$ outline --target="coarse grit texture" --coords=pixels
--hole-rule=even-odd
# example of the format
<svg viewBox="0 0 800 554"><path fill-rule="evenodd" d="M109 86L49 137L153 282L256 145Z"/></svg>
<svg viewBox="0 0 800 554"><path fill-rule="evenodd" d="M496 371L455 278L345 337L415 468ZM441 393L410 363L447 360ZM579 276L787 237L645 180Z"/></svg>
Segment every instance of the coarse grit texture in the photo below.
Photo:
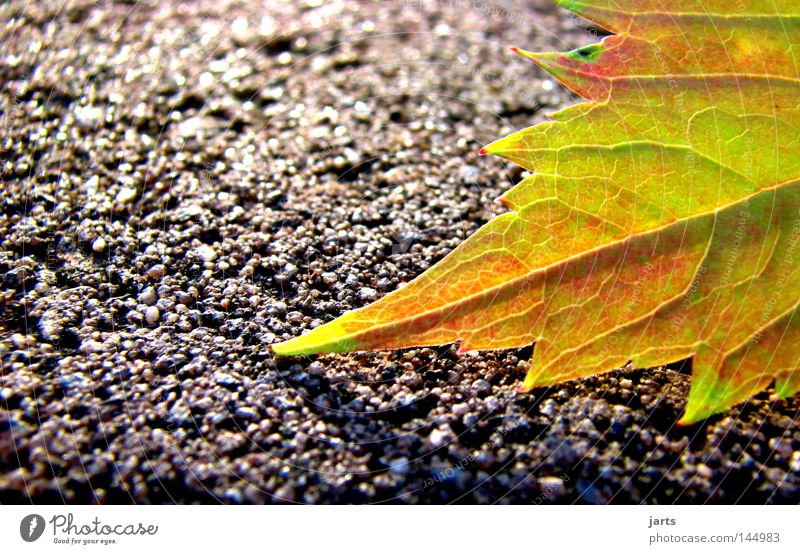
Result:
<svg viewBox="0 0 800 554"><path fill-rule="evenodd" d="M2 185L0 197L0 503L46 503L797 503L800 499L800 400L773 401L770 391L703 423L678 428L689 385L688 365L637 371L626 369L525 394L515 392L526 371L531 348L457 356L455 347L273 360L267 348L403 286L505 208L492 201L522 177L520 168L476 155L480 147L577 100L541 72L509 51L508 46L559 51L589 43L598 32L545 0L478 2L436 0L259 2L51 0L0 5L0 110L2 114Z"/></svg>

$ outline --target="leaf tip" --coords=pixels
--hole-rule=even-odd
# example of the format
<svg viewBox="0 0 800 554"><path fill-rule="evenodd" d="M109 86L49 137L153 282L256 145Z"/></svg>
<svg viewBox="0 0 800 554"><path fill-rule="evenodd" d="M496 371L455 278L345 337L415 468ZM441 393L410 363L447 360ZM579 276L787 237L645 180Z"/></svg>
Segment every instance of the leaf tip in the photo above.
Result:
<svg viewBox="0 0 800 554"><path fill-rule="evenodd" d="M676 427L687 427L695 424L701 421L706 418L701 417L699 418L691 416L684 414L676 423Z"/></svg>
<svg viewBox="0 0 800 554"><path fill-rule="evenodd" d="M694 402L690 395L690 398L683 415L676 423L678 427L684 427L699 423L719 412L723 408L720 406L713 406L695 401Z"/></svg>
<svg viewBox="0 0 800 554"><path fill-rule="evenodd" d="M269 353L274 357L281 357L297 355L296 351L298 350L296 345L297 339L290 339L290 340L274 343L267 346Z"/></svg>
<svg viewBox="0 0 800 554"><path fill-rule="evenodd" d="M510 50L516 54L523 56L530 59L534 59L531 57L536 55L536 54L519 48L517 47L510 47Z"/></svg>
<svg viewBox="0 0 800 554"><path fill-rule="evenodd" d="M490 154L496 154L496 150L493 146L494 143L482 147L479 151L479 156L484 156Z"/></svg>
<svg viewBox="0 0 800 554"><path fill-rule="evenodd" d="M526 394L530 392L534 387L534 385L532 384L528 384L525 382L521 383L516 389L517 394Z"/></svg>

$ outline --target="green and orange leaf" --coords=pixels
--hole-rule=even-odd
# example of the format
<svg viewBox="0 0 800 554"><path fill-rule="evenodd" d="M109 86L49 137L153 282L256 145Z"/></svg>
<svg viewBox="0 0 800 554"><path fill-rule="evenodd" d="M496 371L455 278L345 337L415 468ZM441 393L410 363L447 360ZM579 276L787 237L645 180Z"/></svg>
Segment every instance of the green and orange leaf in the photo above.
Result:
<svg viewBox="0 0 800 554"><path fill-rule="evenodd" d="M483 151L505 157L533 173L500 198L512 211L495 218L420 277L369 306L351 312L300 337L271 346L277 356L435 345L460 341L459 352L537 345L522 391L595 374L627 365L649 367L692 358L693 379L683 423L695 422L741 402L775 382L777 395L785 398L800 391L800 171L800 3L793 0L560 0L559 4L617 33L596 44L562 54L521 52L588 101L551 114L552 121L523 130L488 145Z"/></svg>

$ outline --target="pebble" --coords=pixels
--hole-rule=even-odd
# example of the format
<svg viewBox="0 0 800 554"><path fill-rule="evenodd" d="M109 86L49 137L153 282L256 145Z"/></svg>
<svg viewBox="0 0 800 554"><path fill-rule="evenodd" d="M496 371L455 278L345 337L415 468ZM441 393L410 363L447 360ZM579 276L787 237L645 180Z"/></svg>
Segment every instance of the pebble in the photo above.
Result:
<svg viewBox="0 0 800 554"><path fill-rule="evenodd" d="M18 333L14 333L11 338L13 343L15 347L19 349L23 349L31 347L36 343L35 338L29 335L25 335Z"/></svg>
<svg viewBox="0 0 800 554"><path fill-rule="evenodd" d="M220 370L214 372L213 376L213 380L218 384L227 387L231 388L238 387L240 381L228 373Z"/></svg>
<svg viewBox="0 0 800 554"><path fill-rule="evenodd" d="M210 262L214 261L217 257L217 252L210 246L205 244L197 248L196 253L206 262Z"/></svg>
<svg viewBox="0 0 800 554"><path fill-rule="evenodd" d="M796 473L800 473L800 451L795 451L792 455L790 463L790 468L792 472Z"/></svg>
<svg viewBox="0 0 800 554"><path fill-rule="evenodd" d="M564 496L566 491L564 480L559 477L549 476L540 478L538 481L540 488L544 494L557 498Z"/></svg>
<svg viewBox="0 0 800 554"><path fill-rule="evenodd" d="M94 340L82 341L80 350L87 354L97 353L104 350L104 343Z"/></svg>
<svg viewBox="0 0 800 554"><path fill-rule="evenodd" d="M136 198L137 192L136 188L126 187L121 187L116 196L116 200L122 204L126 204L130 202Z"/></svg>
<svg viewBox="0 0 800 554"><path fill-rule="evenodd" d="M103 237L97 237L92 244L92 250L97 253L101 253L105 251L107 244Z"/></svg>
<svg viewBox="0 0 800 554"><path fill-rule="evenodd" d="M338 281L338 277L336 273L330 272L325 272L321 274L321 277L324 283L328 285L332 285Z"/></svg>
<svg viewBox="0 0 800 554"><path fill-rule="evenodd" d="M430 443L434 448L438 448L444 445L448 441L452 438L452 433L447 429L437 428L430 432L428 439Z"/></svg>
<svg viewBox="0 0 800 554"><path fill-rule="evenodd" d="M104 118L104 109L98 106L79 106L75 111L75 120L79 127L85 129L94 130L100 127Z"/></svg>
<svg viewBox="0 0 800 554"><path fill-rule="evenodd" d="M707 480L713 478L713 470L705 464L701 463L696 465L696 471L699 476Z"/></svg>
<svg viewBox="0 0 800 554"><path fill-rule="evenodd" d="M58 320L58 313L54 310L46 310L39 319L39 328L43 339L51 342L59 339L60 335L63 331L63 327Z"/></svg>
<svg viewBox="0 0 800 554"><path fill-rule="evenodd" d="M159 320L160 316L160 312L157 306L151 306L146 309L145 315L145 319L148 324L152 325L156 324Z"/></svg>
<svg viewBox="0 0 800 554"><path fill-rule="evenodd" d="M166 269L164 265L160 264L156 264L149 269L147 274L149 278L155 281L159 280L165 275Z"/></svg>
<svg viewBox="0 0 800 554"><path fill-rule="evenodd" d="M243 406L236 408L235 413L236 417L252 421L259 419L258 412L254 409L250 407L246 406Z"/></svg>
<svg viewBox="0 0 800 554"><path fill-rule="evenodd" d="M404 457L400 457L393 459L388 470L392 473L399 475L405 475L410 471L409 462L408 458Z"/></svg>
<svg viewBox="0 0 800 554"><path fill-rule="evenodd" d="M146 288L141 292L137 298L140 303L150 306L154 305L157 302L158 298L154 287L151 286ZM156 313L156 319L158 316Z"/></svg>
<svg viewBox="0 0 800 554"><path fill-rule="evenodd" d="M369 302L376 300L378 296L378 292L374 289L369 287L362 287L359 291L358 295L361 300Z"/></svg>

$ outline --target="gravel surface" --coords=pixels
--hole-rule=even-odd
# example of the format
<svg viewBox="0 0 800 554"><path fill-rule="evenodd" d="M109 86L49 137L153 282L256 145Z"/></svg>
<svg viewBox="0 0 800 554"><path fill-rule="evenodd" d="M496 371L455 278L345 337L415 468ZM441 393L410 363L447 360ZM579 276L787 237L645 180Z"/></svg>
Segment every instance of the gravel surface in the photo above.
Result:
<svg viewBox="0 0 800 554"><path fill-rule="evenodd" d="M702 424L676 428L689 389L689 366L620 371L520 396L513 391L525 374L531 348L458 357L453 347L273 360L266 347L378 298L422 272L503 208L492 201L523 175L517 167L476 155L482 144L543 119L545 113L576 100L507 47L514 44L531 50L564 49L592 42L591 32L546 0L483 2L464 0L242 2L84 1L3 2L0 76L3 144L0 242L0 502L202 503L446 503L776 503L800 501L800 399L772 403L769 392Z"/></svg>

